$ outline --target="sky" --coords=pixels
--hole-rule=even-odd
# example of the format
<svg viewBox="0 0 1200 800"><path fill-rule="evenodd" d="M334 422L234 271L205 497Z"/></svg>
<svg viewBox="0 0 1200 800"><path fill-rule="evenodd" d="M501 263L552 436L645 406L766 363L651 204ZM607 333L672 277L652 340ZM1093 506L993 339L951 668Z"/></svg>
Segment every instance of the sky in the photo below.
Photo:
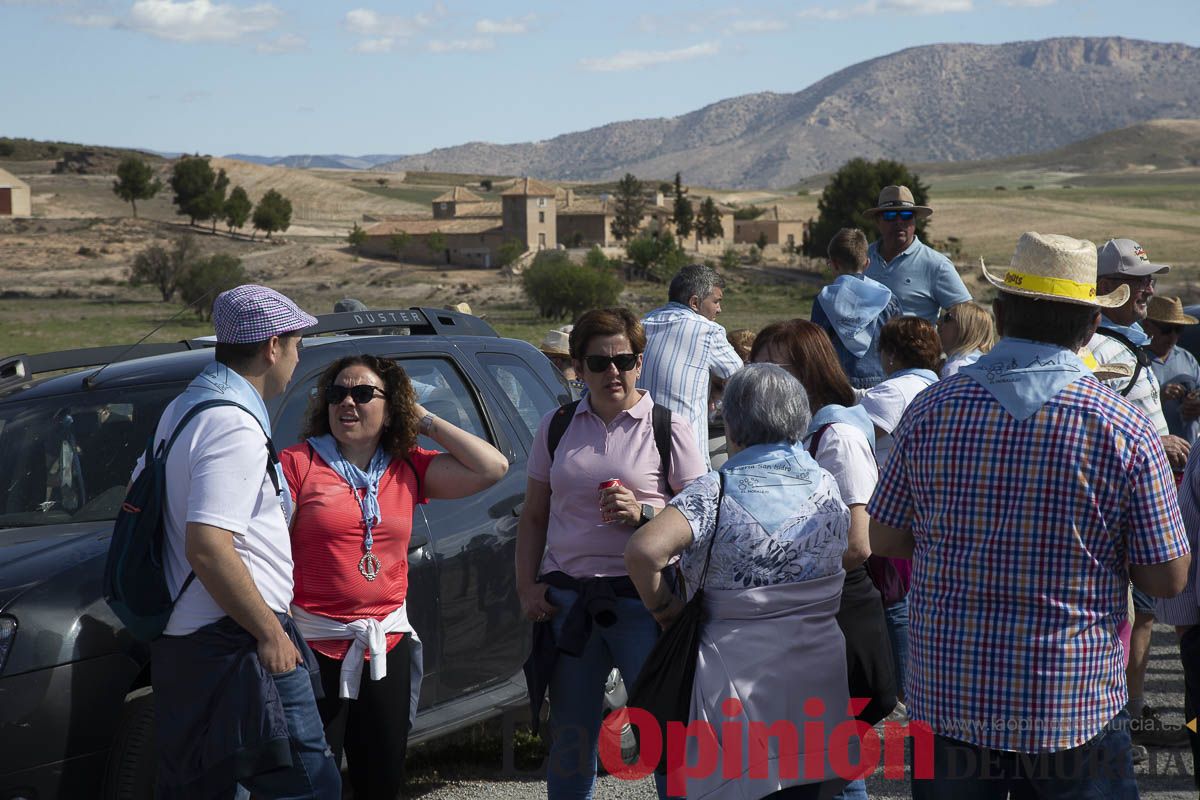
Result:
<svg viewBox="0 0 1200 800"><path fill-rule="evenodd" d="M526 2L441 0L0 0L0 29L7 78L0 80L0 135L211 154L413 154L472 141L504 143L542 140L619 120L682 115L722 99L760 91L796 92L849 65L914 46L953 42L988 44L1063 36L1118 36L1200 46L1200 0L795 0L788 2L564 0Z"/></svg>

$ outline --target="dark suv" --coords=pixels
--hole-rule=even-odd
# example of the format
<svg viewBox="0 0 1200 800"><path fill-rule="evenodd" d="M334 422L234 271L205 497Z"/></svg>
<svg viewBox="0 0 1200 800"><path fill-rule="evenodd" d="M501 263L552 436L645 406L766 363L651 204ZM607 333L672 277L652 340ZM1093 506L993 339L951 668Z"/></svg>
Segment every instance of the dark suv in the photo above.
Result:
<svg viewBox="0 0 1200 800"><path fill-rule="evenodd" d="M132 348L102 348L0 360L0 798L149 797L153 771L153 716L148 649L124 630L101 597L101 578L111 528L133 466L154 431L162 409L213 358L209 341ZM294 444L320 372L342 355L365 352L397 359L409 375L426 409L492 442L511 462L507 476L490 489L460 501L436 501L415 510L410 561L410 616L425 645L425 677L412 742L422 741L492 716L525 697L522 663L528 651L530 629L520 615L513 570L517 519L523 502L528 451L541 416L571 398L569 387L544 355L527 343L499 337L483 320L451 311L423 308L398 311L354 312L322 316L307 339L288 391L268 404L278 448ZM66 374L34 380L34 373L65 370ZM438 445L422 436L421 446L436 449Z"/></svg>

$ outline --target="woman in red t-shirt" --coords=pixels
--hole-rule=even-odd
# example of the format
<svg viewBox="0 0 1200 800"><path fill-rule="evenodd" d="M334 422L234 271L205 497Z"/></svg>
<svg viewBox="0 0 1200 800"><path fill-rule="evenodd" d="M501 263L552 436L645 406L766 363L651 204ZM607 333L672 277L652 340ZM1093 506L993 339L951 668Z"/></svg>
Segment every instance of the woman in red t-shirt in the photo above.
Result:
<svg viewBox="0 0 1200 800"><path fill-rule="evenodd" d="M417 401L409 378L396 362L369 355L354 355L337 360L321 376L305 430L306 441L282 451L281 461L296 508L291 527L295 584L292 613L319 661L325 698L317 702L328 742L339 761L344 746L355 798L394 798L403 784L403 762L420 679L419 640L409 623L405 605L407 589L407 555L415 503L468 496L494 484L507 472L507 459L489 443L427 412ZM417 433L431 437L446 453L416 447Z"/></svg>

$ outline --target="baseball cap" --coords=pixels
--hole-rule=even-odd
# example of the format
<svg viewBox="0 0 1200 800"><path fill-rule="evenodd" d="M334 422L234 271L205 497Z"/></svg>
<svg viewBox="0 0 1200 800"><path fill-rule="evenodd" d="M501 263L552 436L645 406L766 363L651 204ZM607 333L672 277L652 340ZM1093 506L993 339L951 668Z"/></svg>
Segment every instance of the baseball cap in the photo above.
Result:
<svg viewBox="0 0 1200 800"><path fill-rule="evenodd" d="M1135 241L1128 239L1109 239L1098 251L1097 277L1116 275L1141 276L1169 272L1170 266L1151 263L1144 249Z"/></svg>
<svg viewBox="0 0 1200 800"><path fill-rule="evenodd" d="M272 289L260 285L246 284L221 293L214 302L212 315L218 343L239 344L262 342L276 336L296 332L316 324L316 318L304 312L285 296Z"/></svg>

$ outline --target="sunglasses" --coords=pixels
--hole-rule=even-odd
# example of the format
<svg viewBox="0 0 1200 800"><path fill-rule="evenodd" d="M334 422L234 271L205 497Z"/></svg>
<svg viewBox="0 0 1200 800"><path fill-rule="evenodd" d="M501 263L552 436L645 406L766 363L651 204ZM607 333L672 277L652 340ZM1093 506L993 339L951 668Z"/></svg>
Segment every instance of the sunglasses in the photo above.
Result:
<svg viewBox="0 0 1200 800"><path fill-rule="evenodd" d="M1158 329L1159 332L1164 335L1172 335L1182 333L1184 327L1177 325L1165 324L1151 321L1151 326Z"/></svg>
<svg viewBox="0 0 1200 800"><path fill-rule="evenodd" d="M898 219L905 221L911 221L914 217L914 211L910 210L888 210L880 212L880 217L885 221L892 222Z"/></svg>
<svg viewBox="0 0 1200 800"><path fill-rule="evenodd" d="M1122 277L1118 276L1113 278L1114 281L1127 284L1131 287L1135 287L1143 289L1148 288L1155 288L1157 282L1156 278L1152 276L1130 277Z"/></svg>
<svg viewBox="0 0 1200 800"><path fill-rule="evenodd" d="M356 405L362 405L371 402L376 395L376 391L380 392L378 396L386 398L388 396L376 387L368 384L362 384L349 387L335 384L331 384L325 391L325 401L331 405L337 405L343 402L348 395Z"/></svg>
<svg viewBox="0 0 1200 800"><path fill-rule="evenodd" d="M595 373L602 373L607 371L610 365L615 365L619 372L625 372L635 368L638 355L630 353L611 356L593 355L585 356L583 360L588 370Z"/></svg>

